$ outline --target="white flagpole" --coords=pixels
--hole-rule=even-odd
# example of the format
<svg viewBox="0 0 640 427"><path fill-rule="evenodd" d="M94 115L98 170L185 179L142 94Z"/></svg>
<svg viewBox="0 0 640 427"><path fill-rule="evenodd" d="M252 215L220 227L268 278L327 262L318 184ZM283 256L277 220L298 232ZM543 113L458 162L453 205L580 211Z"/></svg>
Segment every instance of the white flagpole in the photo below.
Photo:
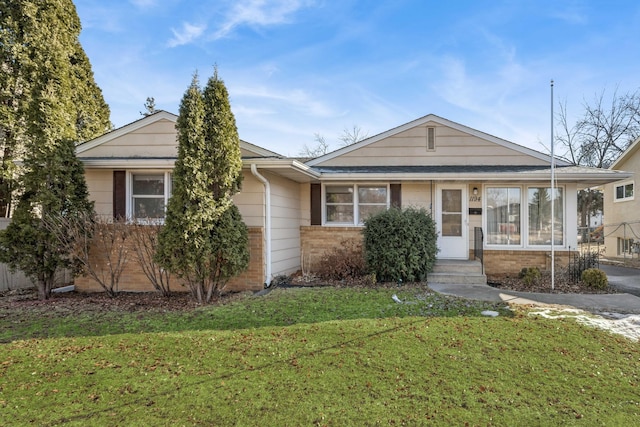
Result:
<svg viewBox="0 0 640 427"><path fill-rule="evenodd" d="M553 92L554 82L552 78L551 83L551 289L554 290L555 286L555 252L554 248L555 234L555 211L554 207L555 203L555 173L554 144L554 139L553 124L554 120L553 107Z"/></svg>

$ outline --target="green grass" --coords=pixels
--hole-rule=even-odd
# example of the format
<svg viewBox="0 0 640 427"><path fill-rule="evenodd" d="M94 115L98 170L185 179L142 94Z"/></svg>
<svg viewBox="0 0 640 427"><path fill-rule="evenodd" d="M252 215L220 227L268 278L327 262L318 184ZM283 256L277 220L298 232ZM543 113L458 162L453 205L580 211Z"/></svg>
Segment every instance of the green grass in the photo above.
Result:
<svg viewBox="0 0 640 427"><path fill-rule="evenodd" d="M640 421L640 349L637 343L580 325L573 320L552 320L520 314L495 318L477 317L477 304L425 295L416 289L398 292L394 290L294 289L275 291L263 298L246 298L227 306L209 307L183 315L172 313L165 324L160 316L136 326L155 332L111 334L97 324L90 333L79 333L69 337L16 340L0 345L0 425L144 425L333 426L392 425L637 425ZM417 304L387 303L393 292ZM447 313L468 313L463 316L443 317L433 314L448 307ZM247 326L236 329L231 318L244 317ZM345 320L326 320L332 314Z"/></svg>
<svg viewBox="0 0 640 427"><path fill-rule="evenodd" d="M39 305L28 311L21 309L0 309L0 342L9 342L16 339L106 335L126 333L183 331L188 330L221 330L255 328L267 326L287 326L299 323L313 323L332 320L418 316L440 316L479 315L482 310L491 309L500 311L504 315L511 314L505 305L474 302L439 295L428 291L426 287L406 285L400 288L278 288L263 297L247 296L219 306L209 306L186 312L171 312L156 310L129 312L127 307L106 311L100 306L78 310L50 305ZM391 298L394 293L407 304L396 304Z"/></svg>

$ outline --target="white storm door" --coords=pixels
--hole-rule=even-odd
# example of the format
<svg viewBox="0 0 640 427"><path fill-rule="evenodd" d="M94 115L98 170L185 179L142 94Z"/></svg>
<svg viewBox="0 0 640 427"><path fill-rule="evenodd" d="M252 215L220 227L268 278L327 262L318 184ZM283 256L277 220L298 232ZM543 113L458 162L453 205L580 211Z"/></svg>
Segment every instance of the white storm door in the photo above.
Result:
<svg viewBox="0 0 640 427"><path fill-rule="evenodd" d="M469 259L468 242L467 191L466 185L460 184L442 184L437 186L436 191L436 221L438 233L438 246L439 250L437 257L443 259Z"/></svg>

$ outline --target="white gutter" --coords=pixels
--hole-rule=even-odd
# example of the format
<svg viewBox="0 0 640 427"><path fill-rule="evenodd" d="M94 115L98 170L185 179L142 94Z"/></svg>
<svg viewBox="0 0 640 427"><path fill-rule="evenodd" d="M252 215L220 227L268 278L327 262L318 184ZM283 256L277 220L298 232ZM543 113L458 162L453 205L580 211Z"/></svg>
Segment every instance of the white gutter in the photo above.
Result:
<svg viewBox="0 0 640 427"><path fill-rule="evenodd" d="M268 180L258 172L256 164L252 162L251 167L251 171L254 176L263 183L265 190L265 218L264 222L265 234L265 246L266 244L265 253L265 285L266 287L270 286L272 273L271 258L271 197L270 184Z"/></svg>

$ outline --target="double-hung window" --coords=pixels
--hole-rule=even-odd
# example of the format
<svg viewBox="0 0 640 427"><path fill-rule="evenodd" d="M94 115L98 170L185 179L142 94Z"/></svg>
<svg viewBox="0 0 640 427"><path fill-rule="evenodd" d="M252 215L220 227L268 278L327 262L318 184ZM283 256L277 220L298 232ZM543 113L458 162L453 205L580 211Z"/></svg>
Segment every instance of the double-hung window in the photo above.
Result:
<svg viewBox="0 0 640 427"><path fill-rule="evenodd" d="M389 205L389 190L388 185L359 184L353 185L344 185L327 185L324 187L325 193L325 223L329 224L344 225L362 225L368 217L382 210L386 210Z"/></svg>
<svg viewBox="0 0 640 427"><path fill-rule="evenodd" d="M134 219L147 220L163 220L165 216L165 209L171 193L171 172L148 172L130 172L130 181L129 216Z"/></svg>
<svg viewBox="0 0 640 427"><path fill-rule="evenodd" d="M615 190L614 195L616 202L620 201L624 201L633 200L634 196L634 182L627 182L614 186Z"/></svg>

